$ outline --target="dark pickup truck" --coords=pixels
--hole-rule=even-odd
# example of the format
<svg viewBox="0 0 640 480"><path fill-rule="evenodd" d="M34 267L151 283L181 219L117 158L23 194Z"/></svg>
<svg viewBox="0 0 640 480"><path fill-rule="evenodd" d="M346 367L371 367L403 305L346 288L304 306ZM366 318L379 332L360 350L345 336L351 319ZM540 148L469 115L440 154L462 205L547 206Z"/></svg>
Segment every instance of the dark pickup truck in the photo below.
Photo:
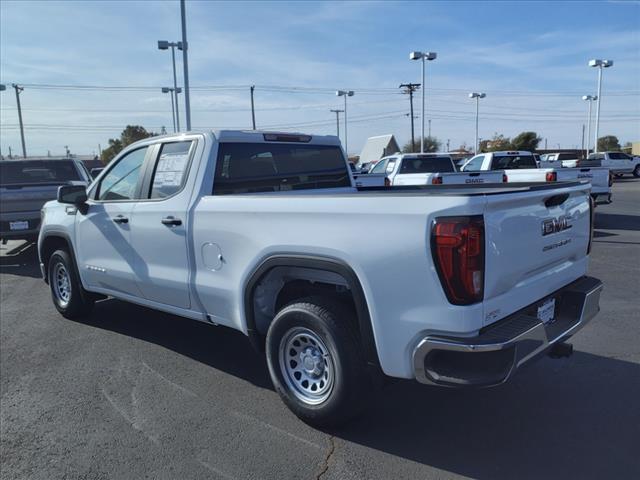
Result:
<svg viewBox="0 0 640 480"><path fill-rule="evenodd" d="M91 177L80 160L72 159L46 159L8 160L0 161L0 237L3 242L10 239L19 239L36 240L40 226L40 210L45 203L56 198L58 187L62 185L79 184L88 185Z"/></svg>

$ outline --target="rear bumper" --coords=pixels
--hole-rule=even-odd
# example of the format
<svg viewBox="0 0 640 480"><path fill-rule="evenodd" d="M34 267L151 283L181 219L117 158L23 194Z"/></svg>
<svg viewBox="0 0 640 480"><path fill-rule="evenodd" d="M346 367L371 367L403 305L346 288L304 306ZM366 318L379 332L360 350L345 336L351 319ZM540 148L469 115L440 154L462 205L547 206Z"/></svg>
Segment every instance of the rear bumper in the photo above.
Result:
<svg viewBox="0 0 640 480"><path fill-rule="evenodd" d="M546 352L554 344L565 340L573 335L591 320L599 311L599 297L603 287L601 281L592 277L583 277L551 295L556 301L555 321L547 325L535 317L538 302L480 331L479 335L469 338L438 336L427 336L419 342L413 353L413 362L415 377L421 383L454 387L471 386L494 386L505 382L524 364Z"/></svg>
<svg viewBox="0 0 640 480"><path fill-rule="evenodd" d="M26 211L24 212L5 212L0 215L0 237L7 239L24 239L36 237L39 233L41 217L40 216L40 211ZM11 230L11 223L17 221L28 222L28 228L20 230Z"/></svg>

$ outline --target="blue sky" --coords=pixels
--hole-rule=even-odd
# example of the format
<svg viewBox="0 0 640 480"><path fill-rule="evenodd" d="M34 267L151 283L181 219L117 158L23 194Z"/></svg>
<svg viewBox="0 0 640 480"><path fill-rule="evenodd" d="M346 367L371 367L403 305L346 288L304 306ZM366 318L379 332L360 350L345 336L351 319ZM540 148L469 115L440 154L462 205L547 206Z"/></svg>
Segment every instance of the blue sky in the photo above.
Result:
<svg viewBox="0 0 640 480"><path fill-rule="evenodd" d="M408 60L410 50L437 51L438 59L427 66L427 116L432 122L432 134L453 147L473 144L475 105L466 95L472 90L488 93L481 102L480 137L487 138L498 132L511 137L524 130L535 130L551 146L569 148L580 145L582 124L586 122L587 105L580 96L596 93L596 71L586 65L590 58L612 58L616 64L604 74L600 134L616 134L622 142L640 139L640 2L262 2L187 2L192 118L194 128L249 128L251 123L248 85L256 84L256 118L258 127L323 134L335 134L335 116L328 110L342 106L333 90L346 87L357 92L349 101L349 152L357 154L368 136L393 133L401 143L409 139L408 97L399 93L398 84L420 81L419 63ZM65 144L76 154L91 154L128 124L140 124L153 131L171 130L170 100L158 88L172 84L170 53L156 50L157 39L179 40L180 32L178 1L152 2L44 2L3 0L0 4L0 83L27 85L21 96L28 154L63 154ZM0 95L0 144L3 154L20 149L15 94L10 87ZM43 88L40 84L150 87L137 90L90 90Z"/></svg>

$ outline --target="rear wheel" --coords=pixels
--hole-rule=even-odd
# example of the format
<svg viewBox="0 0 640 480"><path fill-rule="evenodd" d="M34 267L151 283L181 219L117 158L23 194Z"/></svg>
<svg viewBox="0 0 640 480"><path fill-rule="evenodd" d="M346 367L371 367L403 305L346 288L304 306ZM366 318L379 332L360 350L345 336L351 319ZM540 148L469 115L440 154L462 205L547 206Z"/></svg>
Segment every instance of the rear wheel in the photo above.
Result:
<svg viewBox="0 0 640 480"><path fill-rule="evenodd" d="M349 316L354 314L337 302L325 297L310 297L285 306L272 321L266 339L267 362L274 386L284 402L297 416L307 423L318 426L328 426L344 423L358 413L364 405L364 395L370 387L370 383L357 339L353 331Z"/></svg>
<svg viewBox="0 0 640 480"><path fill-rule="evenodd" d="M54 305L59 312L66 318L77 318L88 314L92 310L94 303L92 296L82 288L75 265L67 251L63 250L57 250L51 255L48 265L48 279Z"/></svg>

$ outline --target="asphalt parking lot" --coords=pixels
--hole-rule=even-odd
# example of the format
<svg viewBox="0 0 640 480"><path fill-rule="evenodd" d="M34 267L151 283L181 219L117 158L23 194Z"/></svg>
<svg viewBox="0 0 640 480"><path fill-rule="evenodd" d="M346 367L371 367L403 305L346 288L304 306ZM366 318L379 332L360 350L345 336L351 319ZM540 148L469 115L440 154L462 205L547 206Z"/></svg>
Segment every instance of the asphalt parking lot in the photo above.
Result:
<svg viewBox="0 0 640 480"><path fill-rule="evenodd" d="M100 301L90 319L80 322L63 319L52 306L47 287L39 277L35 246L3 245L0 272L1 301L0 362L1 478L6 479L147 479L219 479L408 479L469 477L482 479L543 478L640 478L640 313L640 179L627 178L614 183L614 204L598 207L590 273L605 282L600 315L572 340L576 351L570 359L543 359L518 375L511 383L494 389L465 391L435 389L404 381L393 382L369 402L367 413L341 430L322 432L308 427L290 413L272 389L265 364L241 334L111 300Z"/></svg>

